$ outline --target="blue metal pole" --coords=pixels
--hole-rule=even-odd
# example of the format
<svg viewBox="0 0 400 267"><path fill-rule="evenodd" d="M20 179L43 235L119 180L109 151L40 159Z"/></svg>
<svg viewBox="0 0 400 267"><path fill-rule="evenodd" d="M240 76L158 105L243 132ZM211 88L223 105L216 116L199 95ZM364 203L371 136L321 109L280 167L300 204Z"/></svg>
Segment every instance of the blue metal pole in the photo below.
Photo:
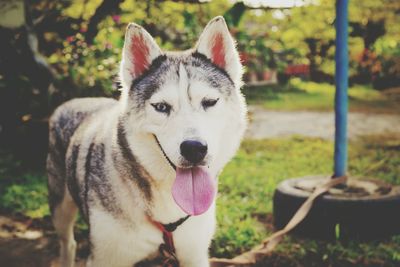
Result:
<svg viewBox="0 0 400 267"><path fill-rule="evenodd" d="M335 100L335 143L334 166L334 177L338 177L346 175L347 165L347 123L348 101L347 91L348 87L348 0L336 0L336 50L335 59L336 63L335 76L336 87Z"/></svg>

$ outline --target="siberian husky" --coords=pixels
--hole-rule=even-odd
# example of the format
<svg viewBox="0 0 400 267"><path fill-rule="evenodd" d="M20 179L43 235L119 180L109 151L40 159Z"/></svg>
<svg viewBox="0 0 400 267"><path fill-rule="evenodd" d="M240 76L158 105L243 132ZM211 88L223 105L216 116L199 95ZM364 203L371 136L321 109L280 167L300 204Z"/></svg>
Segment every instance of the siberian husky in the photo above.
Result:
<svg viewBox="0 0 400 267"><path fill-rule="evenodd" d="M215 200L217 192L218 175L237 150L246 127L246 105L240 90L242 82L242 68L235 44L222 17L216 17L208 23L194 48L184 52L166 52L161 50L147 31L132 22L127 28L120 67L120 77L123 88L119 101L105 98L85 98L72 100L58 107L50 119L50 136L47 166L48 173L49 203L55 228L60 239L60 260L63 267L74 266L76 244L73 233L73 227L78 209L88 224L91 252L87 265L95 267L159 265L166 264L184 266L209 266L208 250L215 228Z"/></svg>

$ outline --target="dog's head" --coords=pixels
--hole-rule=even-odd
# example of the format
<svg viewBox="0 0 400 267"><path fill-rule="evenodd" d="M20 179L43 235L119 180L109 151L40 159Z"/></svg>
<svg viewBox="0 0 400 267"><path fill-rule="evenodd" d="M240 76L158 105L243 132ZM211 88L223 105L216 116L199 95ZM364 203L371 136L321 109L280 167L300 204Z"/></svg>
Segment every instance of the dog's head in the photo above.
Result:
<svg viewBox="0 0 400 267"><path fill-rule="evenodd" d="M194 49L182 52L163 52L150 35L141 27L135 24L130 24L126 33L120 72L123 89L121 100L124 104L127 121L132 125L132 129L155 136L161 149L172 165L176 166L178 178L181 172L183 178L185 172L197 173L206 177L210 172L214 177L223 167L233 155L238 147L246 125L246 111L243 97L240 92L242 77L242 68L235 44L222 17L217 17L208 23L200 37Z"/></svg>

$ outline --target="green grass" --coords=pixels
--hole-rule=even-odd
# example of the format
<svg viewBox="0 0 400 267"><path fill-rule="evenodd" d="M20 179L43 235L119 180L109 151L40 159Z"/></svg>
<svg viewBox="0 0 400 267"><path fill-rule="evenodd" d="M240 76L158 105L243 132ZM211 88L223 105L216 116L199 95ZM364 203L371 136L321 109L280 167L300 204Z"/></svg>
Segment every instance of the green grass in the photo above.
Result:
<svg viewBox="0 0 400 267"><path fill-rule="evenodd" d="M306 82L296 78L291 80L287 85L271 85L259 87L245 87L243 91L249 104L260 105L268 109L279 110L303 110L326 111L332 111L334 107L334 98L335 86L327 83L322 83ZM400 113L400 104L398 100L391 99L383 93L373 89L369 86L361 85L356 85L349 88L349 109L352 111L381 113Z"/></svg>
<svg viewBox="0 0 400 267"><path fill-rule="evenodd" d="M7 212L20 213L33 218L39 218L49 214L49 211L47 203L47 193L46 178L43 171L29 171L24 169L20 162L16 160L9 154L3 151L0 151L0 211Z"/></svg>
<svg viewBox="0 0 400 267"><path fill-rule="evenodd" d="M294 137L286 139L262 140L245 140L236 156L227 166L220 177L219 194L217 208L218 229L211 247L211 256L231 257L248 250L258 243L272 232L271 224L272 198L275 187L283 179L315 174L331 175L333 148L332 142L319 139ZM342 243L334 243L289 237L265 260L272 266L400 266L400 236L382 242L360 243L356 242ZM14 160L2 156L0 166L0 211L16 212L35 217L47 215L45 174L41 173L14 172L13 168L20 169ZM353 175L375 177L396 184L400 184L400 136L371 136L349 144L349 172Z"/></svg>
<svg viewBox="0 0 400 267"><path fill-rule="evenodd" d="M257 141L249 140L245 141L236 157L228 164L220 178L220 190L217 215L219 226L211 251L214 256L223 257L230 257L246 251L258 243L272 232L270 224L264 225L259 221L270 221L269 215L272 211L272 200L273 192L277 184L284 179L314 174L325 174L329 177L332 168L333 144L329 141L297 137L289 139L265 140ZM290 238L278 249L277 253L285 252L294 261L313 255L322 261L323 257L327 261L338 263L345 261L349 263L364 260L373 262L380 261L393 262L393 266L400 263L399 253L400 249L400 236L383 243L363 243L335 244ZM355 176L365 176L378 178L396 184L400 184L400 141L398 136L367 137L350 145L349 173Z"/></svg>

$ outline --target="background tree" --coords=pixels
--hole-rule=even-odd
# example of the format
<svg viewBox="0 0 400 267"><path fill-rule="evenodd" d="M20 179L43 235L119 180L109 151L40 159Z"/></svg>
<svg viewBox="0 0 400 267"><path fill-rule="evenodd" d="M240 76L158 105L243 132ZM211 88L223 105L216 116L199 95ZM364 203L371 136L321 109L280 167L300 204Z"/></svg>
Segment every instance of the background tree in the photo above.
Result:
<svg viewBox="0 0 400 267"><path fill-rule="evenodd" d="M283 73L287 65L304 64L309 66L311 80L333 81L334 61L334 27L335 13L334 0L305 1L305 5L294 8L274 8L266 6L255 6L252 1L234 2L227 0L216 0L207 2L194 0L177 0L171 1L148 0L144 1L134 0L3 0L0 4L0 130L0 143L12 147L21 147L21 151L26 151L27 145L32 152L46 148L46 118L56 106L73 97L104 95L114 97L118 95L116 77L125 28L128 23L133 21L142 25L154 36L161 47L168 50L189 48L196 42L202 28L212 17L223 14L237 40L246 68L249 72L262 72L267 69L276 69ZM400 2L395 0L365 0L361 1L350 1L350 29L351 73L353 82L371 82L377 87L381 88L400 84ZM30 140L32 136L41 136L40 140ZM15 25L9 25L15 20Z"/></svg>

